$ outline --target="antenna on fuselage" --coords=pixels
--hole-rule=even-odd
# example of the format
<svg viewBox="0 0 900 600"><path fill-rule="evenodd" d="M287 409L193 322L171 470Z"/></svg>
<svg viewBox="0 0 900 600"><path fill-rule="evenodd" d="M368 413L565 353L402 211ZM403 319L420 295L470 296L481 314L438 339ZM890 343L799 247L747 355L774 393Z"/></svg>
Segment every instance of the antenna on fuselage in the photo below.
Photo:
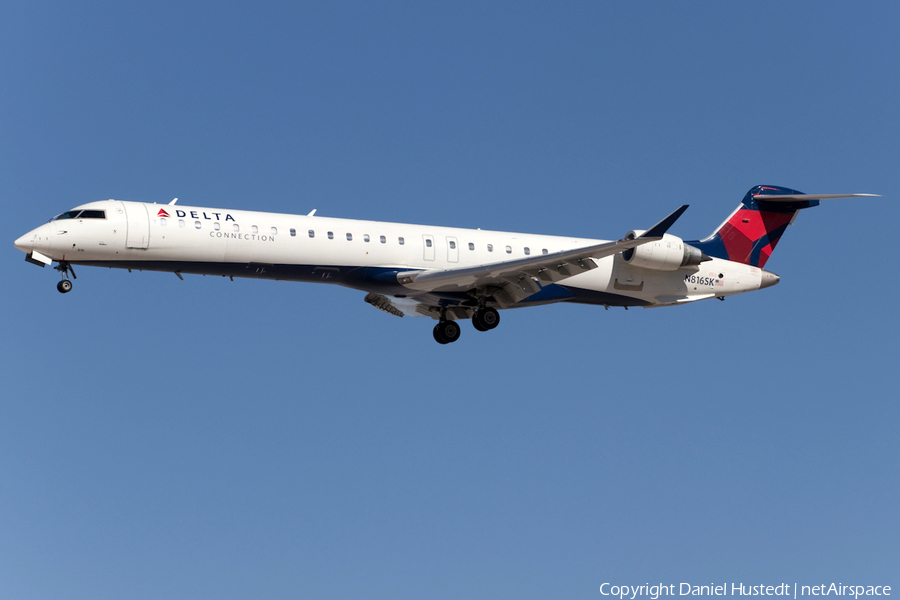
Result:
<svg viewBox="0 0 900 600"><path fill-rule="evenodd" d="M178 198L177 197L168 203L169 205L173 205L177 202Z"/></svg>
<svg viewBox="0 0 900 600"><path fill-rule="evenodd" d="M315 214L317 209L313 209L307 216L311 217Z"/></svg>

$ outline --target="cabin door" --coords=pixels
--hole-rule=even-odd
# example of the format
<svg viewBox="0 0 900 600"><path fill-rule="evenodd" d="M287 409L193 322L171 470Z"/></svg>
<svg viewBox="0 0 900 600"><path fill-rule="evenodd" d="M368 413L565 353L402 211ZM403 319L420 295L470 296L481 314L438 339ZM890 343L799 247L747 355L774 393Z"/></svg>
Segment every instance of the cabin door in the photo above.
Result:
<svg viewBox="0 0 900 600"><path fill-rule="evenodd" d="M145 204L130 202L122 202L125 209L127 221L126 238L126 248L136 248L145 249L149 247L149 242L150 224L147 209Z"/></svg>

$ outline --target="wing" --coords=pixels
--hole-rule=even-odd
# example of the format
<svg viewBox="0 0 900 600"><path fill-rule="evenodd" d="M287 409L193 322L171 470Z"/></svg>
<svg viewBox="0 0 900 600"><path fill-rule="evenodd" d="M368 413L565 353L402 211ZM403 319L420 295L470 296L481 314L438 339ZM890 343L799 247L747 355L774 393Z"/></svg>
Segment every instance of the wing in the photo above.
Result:
<svg viewBox="0 0 900 600"><path fill-rule="evenodd" d="M686 204L635 239L624 239L543 255L456 269L405 271L397 274L398 283L409 289L430 292L466 292L472 290L483 290L486 295L491 295L504 307L509 306L540 291L543 285L557 282L598 267L595 261L650 242L660 240L665 232L686 209Z"/></svg>

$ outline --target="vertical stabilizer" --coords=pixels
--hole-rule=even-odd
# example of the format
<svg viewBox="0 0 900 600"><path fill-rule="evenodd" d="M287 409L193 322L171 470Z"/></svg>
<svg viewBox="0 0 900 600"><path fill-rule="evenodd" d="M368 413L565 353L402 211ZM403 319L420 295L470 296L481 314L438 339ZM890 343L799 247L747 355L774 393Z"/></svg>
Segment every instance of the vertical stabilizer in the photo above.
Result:
<svg viewBox="0 0 900 600"><path fill-rule="evenodd" d="M820 203L815 196L805 199L797 198L805 196L802 192L778 186L757 186L749 190L738 207L720 227L709 237L701 241L687 242L710 256L763 268L788 225L792 223L799 210L816 206ZM786 197L778 200L779 196Z"/></svg>

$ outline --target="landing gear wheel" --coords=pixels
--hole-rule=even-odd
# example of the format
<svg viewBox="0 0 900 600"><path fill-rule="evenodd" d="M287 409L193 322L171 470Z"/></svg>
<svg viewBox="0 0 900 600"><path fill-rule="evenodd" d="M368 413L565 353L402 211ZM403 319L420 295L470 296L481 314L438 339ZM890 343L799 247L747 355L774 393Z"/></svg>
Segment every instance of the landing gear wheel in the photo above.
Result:
<svg viewBox="0 0 900 600"><path fill-rule="evenodd" d="M499 324L500 318L499 312L495 309L490 307L483 309L481 320L482 324L489 330L496 328Z"/></svg>
<svg viewBox="0 0 900 600"><path fill-rule="evenodd" d="M461 331L459 324L454 321L445 321L442 325L441 332L444 338L450 343L457 341L460 337Z"/></svg>
<svg viewBox="0 0 900 600"><path fill-rule="evenodd" d="M73 284L67 279L61 281L57 284L57 288L60 293L67 293L72 290Z"/></svg>
<svg viewBox="0 0 900 600"><path fill-rule="evenodd" d="M443 337L440 330L441 324L440 322L434 326L433 331L433 337L438 343L443 345L449 343Z"/></svg>
<svg viewBox="0 0 900 600"><path fill-rule="evenodd" d="M476 329L480 331L487 331L495 328L499 323L500 317L498 311L490 306L479 310L474 313L472 320Z"/></svg>
<svg viewBox="0 0 900 600"><path fill-rule="evenodd" d="M459 325L454 321L440 321L435 327L433 331L434 339L439 343L446 344L454 342L459 339L461 331Z"/></svg>

